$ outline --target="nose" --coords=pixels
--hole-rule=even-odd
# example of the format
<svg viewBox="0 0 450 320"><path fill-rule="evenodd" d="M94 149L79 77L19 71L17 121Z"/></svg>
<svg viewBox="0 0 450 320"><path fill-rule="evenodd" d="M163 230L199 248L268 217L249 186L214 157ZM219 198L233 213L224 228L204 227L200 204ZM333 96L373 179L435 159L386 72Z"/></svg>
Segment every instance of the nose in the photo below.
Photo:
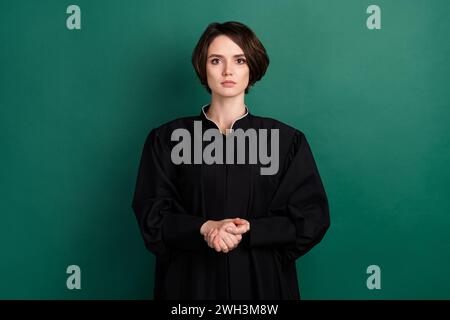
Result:
<svg viewBox="0 0 450 320"><path fill-rule="evenodd" d="M232 71L230 67L231 63L226 62L224 65L223 74L224 76L231 75L232 75Z"/></svg>

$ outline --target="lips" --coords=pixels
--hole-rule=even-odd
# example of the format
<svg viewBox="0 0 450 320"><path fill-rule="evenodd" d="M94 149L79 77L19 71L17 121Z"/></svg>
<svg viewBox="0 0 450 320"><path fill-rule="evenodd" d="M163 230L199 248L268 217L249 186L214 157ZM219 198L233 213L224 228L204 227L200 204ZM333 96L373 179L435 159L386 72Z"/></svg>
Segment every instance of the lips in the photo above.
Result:
<svg viewBox="0 0 450 320"><path fill-rule="evenodd" d="M223 81L225 82L221 82L221 84L237 84L233 81Z"/></svg>

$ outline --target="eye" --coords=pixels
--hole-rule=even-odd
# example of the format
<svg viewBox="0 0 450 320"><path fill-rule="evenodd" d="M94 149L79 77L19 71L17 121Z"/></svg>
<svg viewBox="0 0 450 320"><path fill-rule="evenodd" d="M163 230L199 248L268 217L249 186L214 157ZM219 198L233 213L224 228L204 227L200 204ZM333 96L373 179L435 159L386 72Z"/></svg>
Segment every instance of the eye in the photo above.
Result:
<svg viewBox="0 0 450 320"><path fill-rule="evenodd" d="M214 58L209 61L214 65L219 63L220 59L216 58ZM240 58L239 58L235 61L238 61L238 64L244 64L246 63L246 59Z"/></svg>

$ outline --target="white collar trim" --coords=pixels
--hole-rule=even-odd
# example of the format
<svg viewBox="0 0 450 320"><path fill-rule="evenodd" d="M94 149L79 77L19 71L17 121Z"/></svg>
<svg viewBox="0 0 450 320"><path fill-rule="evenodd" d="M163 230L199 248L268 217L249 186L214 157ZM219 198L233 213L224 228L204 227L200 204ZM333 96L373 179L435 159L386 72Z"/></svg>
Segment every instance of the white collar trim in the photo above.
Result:
<svg viewBox="0 0 450 320"><path fill-rule="evenodd" d="M249 112L248 111L248 107L244 104L246 111L246 113L238 118L234 120L231 126L231 128L227 129L225 129L227 133L232 132L233 132L234 129L233 128L234 124L236 121L241 119L247 116ZM222 132L216 122L207 116L205 112L205 107L209 105L210 104L205 104L207 105L202 106L202 111L203 113L206 118L214 123L221 133L223 133Z"/></svg>

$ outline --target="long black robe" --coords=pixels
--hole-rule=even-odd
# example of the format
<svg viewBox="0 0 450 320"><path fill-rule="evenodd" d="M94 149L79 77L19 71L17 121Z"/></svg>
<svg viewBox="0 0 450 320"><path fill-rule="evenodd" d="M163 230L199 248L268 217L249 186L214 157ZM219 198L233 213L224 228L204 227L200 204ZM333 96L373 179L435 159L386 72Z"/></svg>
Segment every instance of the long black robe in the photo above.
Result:
<svg viewBox="0 0 450 320"><path fill-rule="evenodd" d="M132 205L147 249L156 255L154 299L300 299L295 260L304 254L321 241L330 224L328 200L311 151L304 134L300 131L274 119L255 116L248 112L233 123L232 129L279 129L279 171L274 175L260 175L261 161L256 164L221 164L174 164L171 160L171 149L179 142L171 140L172 131L178 128L185 128L193 135L194 121L201 121L203 131L218 126L205 115L208 105L204 105L199 115L173 120L152 130L148 135L143 148ZM208 246L199 229L206 220L218 220L235 217L247 219L250 223L250 231L244 234L242 240L236 248L228 253L218 252ZM226 136L222 135L224 149ZM203 142L204 147L212 142Z"/></svg>

